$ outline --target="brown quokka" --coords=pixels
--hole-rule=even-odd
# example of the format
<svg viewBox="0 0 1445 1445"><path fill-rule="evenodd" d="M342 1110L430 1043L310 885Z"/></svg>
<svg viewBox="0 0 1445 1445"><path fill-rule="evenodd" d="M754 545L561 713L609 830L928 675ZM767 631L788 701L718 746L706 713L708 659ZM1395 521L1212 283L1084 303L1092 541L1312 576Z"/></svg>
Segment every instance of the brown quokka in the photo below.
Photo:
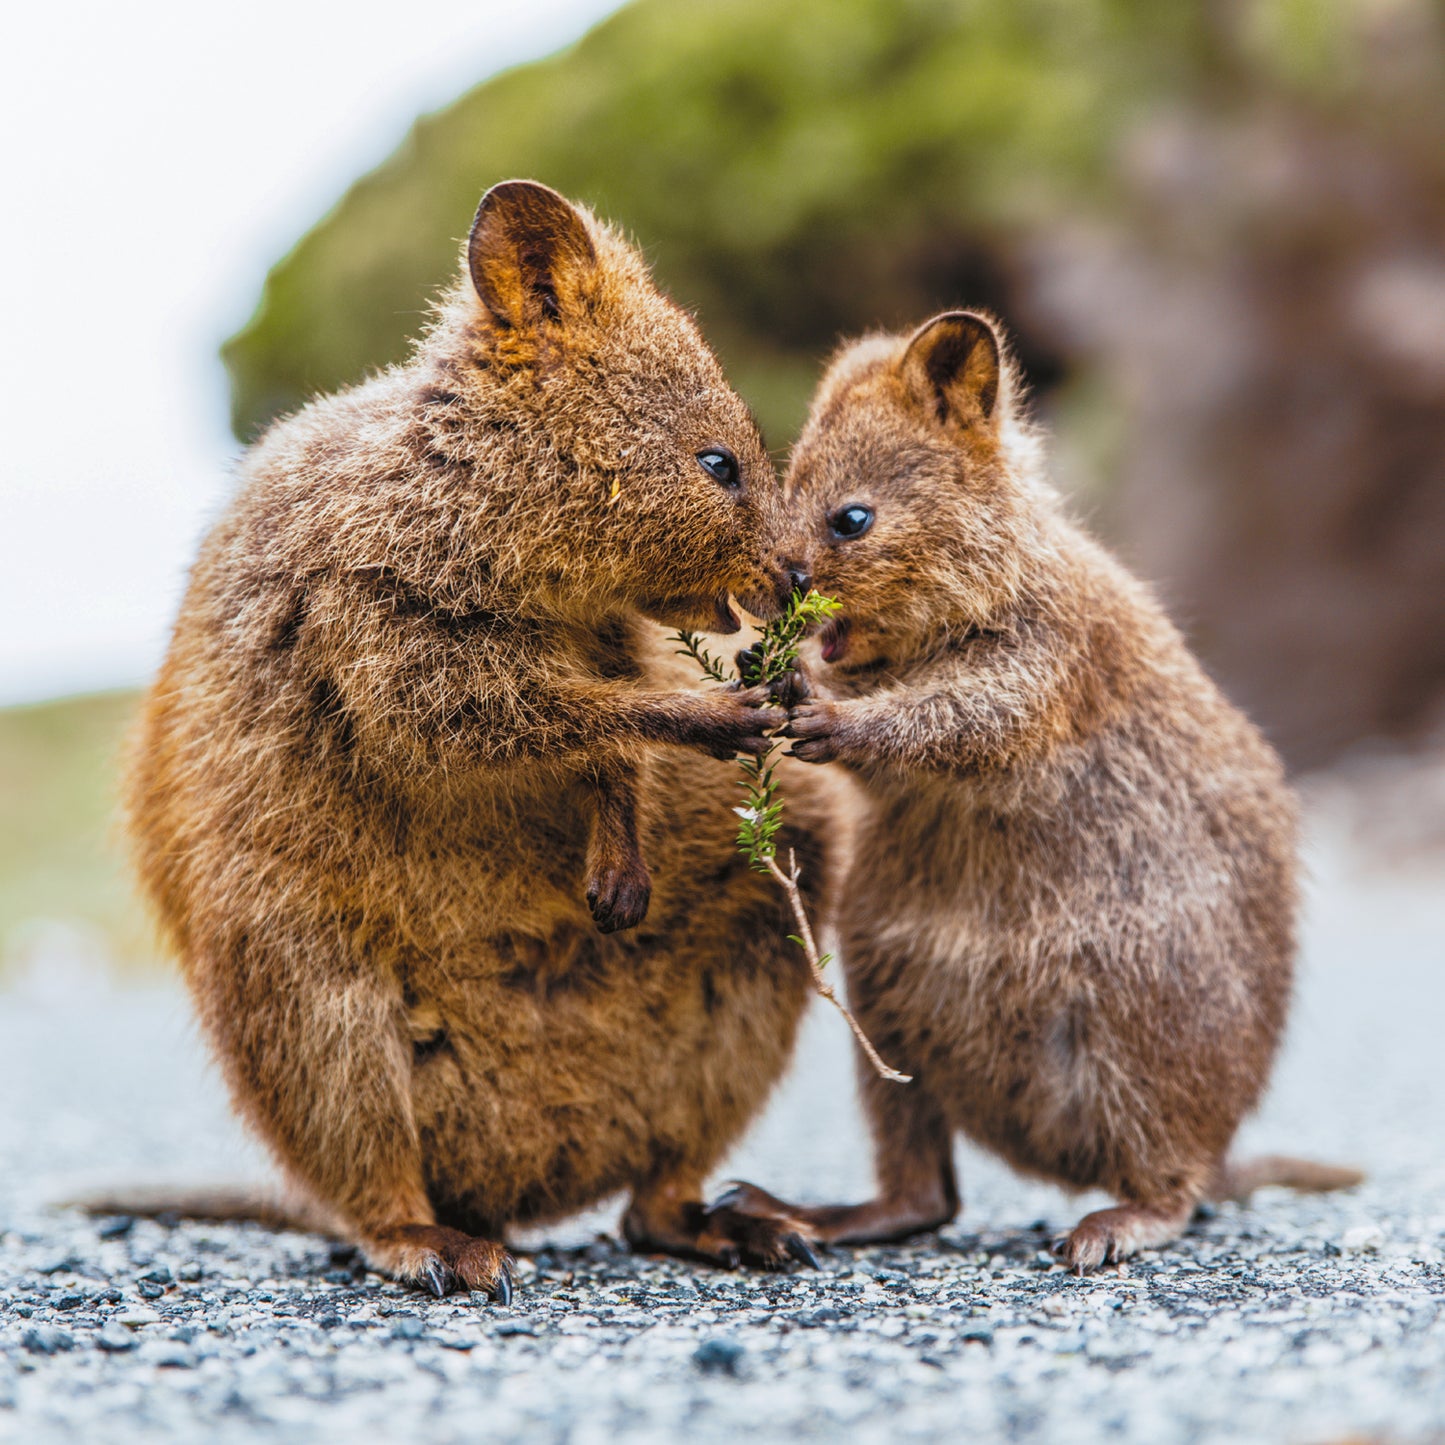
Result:
<svg viewBox="0 0 1445 1445"><path fill-rule="evenodd" d="M484 196L467 244L465 273L409 362L278 424L248 455L238 496L202 546L164 667L147 700L128 776L129 819L140 876L175 950L235 1102L300 1190L386 1271L442 1292L456 1284L511 1295L503 1233L511 1221L545 1220L630 1188L626 1233L640 1247L771 1264L807 1251L783 1230L701 1206L702 1182L782 1072L807 995L806 967L788 943L783 900L736 855L727 806L736 751L761 751L787 715L759 693L649 688L645 662L665 626L736 631L730 595L767 617L808 579L778 551L783 497L754 423L686 314L655 289L639 255L614 232L542 185L508 181ZM819 803L794 789L811 880L824 879ZM654 885L640 859L639 835L659 869Z"/></svg>
<svg viewBox="0 0 1445 1445"><path fill-rule="evenodd" d="M1016 379L989 319L962 311L938 316L909 337L873 336L843 350L822 383L786 483L820 587L844 606L822 635L815 693L791 712L792 754L812 763L840 762L862 785L856 861L841 894L840 936L851 1001L865 1030L886 1060L917 1076L903 1087L861 1071L881 1193L859 1206L796 1208L742 1185L722 1202L838 1243L895 1239L945 1223L959 1209L951 1142L959 1130L1024 1171L1074 1188L1103 1188L1122 1202L1084 1217L1057 1249L1078 1272L1176 1237L1205 1196L1238 1195L1268 1181L1321 1190L1358 1182L1355 1172L1279 1158L1231 1168L1225 1150L1267 1082L1291 995L1296 900L1295 809L1276 754L1210 682L1148 591L1068 518L1041 474L1039 441L1018 413Z"/></svg>

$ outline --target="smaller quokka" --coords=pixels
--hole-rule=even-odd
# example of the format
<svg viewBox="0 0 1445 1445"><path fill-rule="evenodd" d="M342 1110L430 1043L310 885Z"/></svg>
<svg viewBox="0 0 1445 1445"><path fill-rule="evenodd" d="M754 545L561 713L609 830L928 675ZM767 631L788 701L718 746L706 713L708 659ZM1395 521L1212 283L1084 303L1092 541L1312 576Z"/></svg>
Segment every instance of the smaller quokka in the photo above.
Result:
<svg viewBox="0 0 1445 1445"><path fill-rule="evenodd" d="M1073 1188L1103 1188L1121 1203L1087 1215L1056 1248L1078 1273L1179 1236L1202 1198L1241 1195L1266 1182L1320 1190L1358 1183L1357 1172L1280 1158L1229 1167L1225 1150L1267 1083L1290 999L1297 897L1294 806L1275 753L1211 683L1149 592L1065 515L1041 473L1039 441L1017 410L1017 380L992 322L972 312L939 315L910 336L873 336L844 349L824 378L786 483L818 587L844 604L822 636L818 687L790 714L794 756L844 765L862 785L863 817L838 919L850 997L863 1027L885 1059L917 1076L905 1087L861 1071L881 1193L863 1205L799 1208L742 1184L719 1203L790 1224L828 1243L896 1239L946 1223L959 1209L951 1142L959 1130L1024 1171Z"/></svg>

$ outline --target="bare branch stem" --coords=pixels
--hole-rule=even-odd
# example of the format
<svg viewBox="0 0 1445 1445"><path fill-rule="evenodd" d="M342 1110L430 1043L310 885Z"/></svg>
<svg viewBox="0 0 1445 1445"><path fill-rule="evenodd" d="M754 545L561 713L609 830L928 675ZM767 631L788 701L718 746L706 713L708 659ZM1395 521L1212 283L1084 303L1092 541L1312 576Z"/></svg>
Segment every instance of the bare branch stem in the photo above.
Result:
<svg viewBox="0 0 1445 1445"><path fill-rule="evenodd" d="M912 1076L894 1070L883 1061L851 1012L839 999L824 975L822 962L798 886L800 874L794 850L789 850L789 871L785 872L778 864L775 855L768 854L763 860L769 872L787 895L811 971L816 992L834 1006L843 1016L873 1068L883 1078L902 1083L911 1082Z"/></svg>

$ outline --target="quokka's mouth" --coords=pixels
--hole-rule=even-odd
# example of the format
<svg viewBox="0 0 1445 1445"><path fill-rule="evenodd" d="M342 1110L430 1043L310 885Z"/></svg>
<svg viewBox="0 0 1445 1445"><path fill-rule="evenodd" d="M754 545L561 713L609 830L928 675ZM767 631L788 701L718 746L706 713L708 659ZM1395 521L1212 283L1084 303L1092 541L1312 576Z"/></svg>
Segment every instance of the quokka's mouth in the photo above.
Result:
<svg viewBox="0 0 1445 1445"><path fill-rule="evenodd" d="M725 634L736 634L741 628L741 620L732 604L730 594L726 591L718 595L714 602L715 616L715 632Z"/></svg>
<svg viewBox="0 0 1445 1445"><path fill-rule="evenodd" d="M840 661L846 652L851 628L847 618L839 616L832 619L825 624L819 633L822 661L831 664Z"/></svg>

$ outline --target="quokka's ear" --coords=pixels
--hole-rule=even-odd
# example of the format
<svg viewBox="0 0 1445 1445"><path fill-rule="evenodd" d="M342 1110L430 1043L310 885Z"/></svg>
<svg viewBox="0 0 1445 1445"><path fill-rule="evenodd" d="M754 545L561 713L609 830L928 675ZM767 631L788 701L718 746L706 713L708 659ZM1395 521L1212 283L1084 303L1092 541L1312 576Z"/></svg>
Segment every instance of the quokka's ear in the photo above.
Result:
<svg viewBox="0 0 1445 1445"><path fill-rule="evenodd" d="M942 422L951 420L965 427L977 427L994 434L998 431L1002 368L1000 342L992 324L983 316L967 310L942 313L922 325L911 337L901 365L902 373L914 396Z"/></svg>
<svg viewBox="0 0 1445 1445"><path fill-rule="evenodd" d="M485 308L501 325L517 327L560 318L582 307L581 285L597 265L596 251L582 215L559 193L532 180L511 180L494 185L481 199L468 239L468 264L474 287Z"/></svg>

